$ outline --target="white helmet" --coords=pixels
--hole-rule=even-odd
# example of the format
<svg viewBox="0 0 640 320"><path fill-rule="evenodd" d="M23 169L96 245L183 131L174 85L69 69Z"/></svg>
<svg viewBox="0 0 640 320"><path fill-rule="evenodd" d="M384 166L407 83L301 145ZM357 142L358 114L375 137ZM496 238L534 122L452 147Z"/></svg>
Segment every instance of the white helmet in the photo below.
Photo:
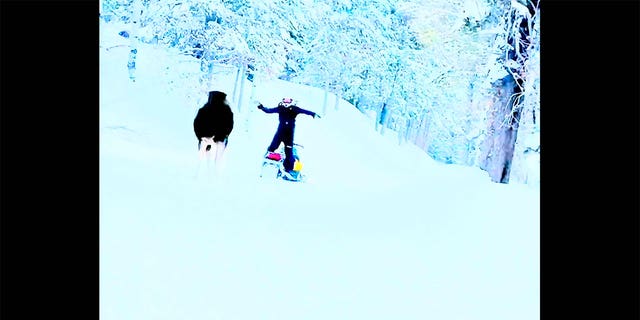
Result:
<svg viewBox="0 0 640 320"><path fill-rule="evenodd" d="M289 107L293 105L294 104L293 99L289 97L284 97L281 102L284 107Z"/></svg>

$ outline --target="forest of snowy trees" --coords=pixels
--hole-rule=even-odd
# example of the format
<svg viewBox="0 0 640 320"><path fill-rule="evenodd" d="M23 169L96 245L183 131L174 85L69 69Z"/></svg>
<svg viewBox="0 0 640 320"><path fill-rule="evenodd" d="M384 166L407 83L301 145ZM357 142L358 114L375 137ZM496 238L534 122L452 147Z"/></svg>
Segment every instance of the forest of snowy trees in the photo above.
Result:
<svg viewBox="0 0 640 320"><path fill-rule="evenodd" d="M101 0L100 17L106 21L116 21L130 25L131 47L138 41L156 43L200 60L201 86L217 67L234 68L244 81L279 78L327 90L327 97L337 97L349 101L365 114L375 115L375 126L379 131L392 130L398 133L400 143L413 142L438 161L483 168L495 182L507 183L513 181L535 185L539 184L540 126L539 86L540 82L540 26L538 1L522 0L275 0ZM328 112L338 103L325 98L322 113Z"/></svg>

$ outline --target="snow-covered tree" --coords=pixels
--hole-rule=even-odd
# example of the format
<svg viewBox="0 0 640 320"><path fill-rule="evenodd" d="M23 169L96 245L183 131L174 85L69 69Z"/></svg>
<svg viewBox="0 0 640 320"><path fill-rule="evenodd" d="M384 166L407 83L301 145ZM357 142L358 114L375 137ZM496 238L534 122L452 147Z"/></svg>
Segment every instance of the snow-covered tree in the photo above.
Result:
<svg viewBox="0 0 640 320"><path fill-rule="evenodd" d="M231 97L239 99L249 72L255 81L278 77L291 81L321 88L334 95L336 108L340 98L350 101L361 111L377 113L376 127L397 131L399 142L410 141L425 149L433 158L444 162L487 167L487 156L504 147L492 142L500 137L500 124L512 127L516 146L511 145L514 178L518 181L532 180L530 160L523 155L539 152L539 20L537 1L519 0L330 0L281 0L277 1L241 0L103 0L101 14L110 13L123 22L137 21L146 30L145 39L156 38L160 44L201 64L197 74L184 74L185 86L193 79L211 80L213 69L222 66L236 70L237 78ZM509 77L515 80L514 95L501 99L498 92L508 92L494 86ZM331 111L325 98L323 113ZM207 87L208 81L200 81L201 88ZM243 101L236 101L239 108Z"/></svg>

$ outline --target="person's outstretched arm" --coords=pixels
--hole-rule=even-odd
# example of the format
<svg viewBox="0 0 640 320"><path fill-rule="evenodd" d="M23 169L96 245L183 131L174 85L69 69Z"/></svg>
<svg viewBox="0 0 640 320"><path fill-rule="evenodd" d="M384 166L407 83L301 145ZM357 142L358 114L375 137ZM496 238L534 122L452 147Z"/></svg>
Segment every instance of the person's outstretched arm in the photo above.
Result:
<svg viewBox="0 0 640 320"><path fill-rule="evenodd" d="M305 114L311 116L315 118L320 118L320 116L316 113L299 107L295 106L297 112L300 113Z"/></svg>
<svg viewBox="0 0 640 320"><path fill-rule="evenodd" d="M272 108L266 108L261 104L260 104L256 107L266 113L277 113L278 111L278 107Z"/></svg>

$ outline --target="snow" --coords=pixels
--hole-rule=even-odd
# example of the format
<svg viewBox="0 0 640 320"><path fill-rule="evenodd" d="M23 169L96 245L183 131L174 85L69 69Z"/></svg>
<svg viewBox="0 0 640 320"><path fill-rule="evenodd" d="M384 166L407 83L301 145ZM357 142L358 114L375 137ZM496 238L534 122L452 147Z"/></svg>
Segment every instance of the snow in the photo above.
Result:
<svg viewBox="0 0 640 320"><path fill-rule="evenodd" d="M540 318L540 191L524 185L492 183L484 171L474 168L437 163L412 144L400 144L391 131L381 137L372 120L343 100L336 111L333 98L329 99L326 114L322 114L323 91L279 80L257 81L254 90L247 81L241 109L232 95L235 73L217 74L210 88L196 89L197 77L180 77L180 71L199 68L197 62L148 44L139 44L135 84L127 74L128 40L118 38L119 26L102 24L100 47L100 316L102 320L214 319L245 320L411 319L524 320ZM277 126L277 114L265 114L255 108L258 101L272 108L282 96L293 96L302 108L321 113L321 119L298 115L295 141L305 146L299 152L310 183L293 183L259 176L261 160ZM219 173L197 159L197 142L192 127L193 117L206 98L206 89L227 91L237 121Z"/></svg>

